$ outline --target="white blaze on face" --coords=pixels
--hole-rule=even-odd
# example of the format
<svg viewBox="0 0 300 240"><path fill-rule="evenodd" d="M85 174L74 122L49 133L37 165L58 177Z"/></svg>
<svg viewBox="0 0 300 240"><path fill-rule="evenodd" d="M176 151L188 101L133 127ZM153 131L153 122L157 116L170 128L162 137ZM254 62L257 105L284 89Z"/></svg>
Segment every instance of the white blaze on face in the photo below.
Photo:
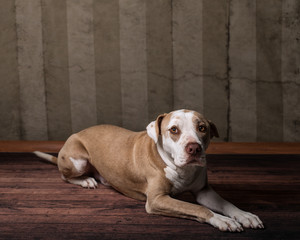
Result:
<svg viewBox="0 0 300 240"><path fill-rule="evenodd" d="M188 155L185 149L188 143L198 143L204 151L203 145L198 136L195 124L193 121L194 116L194 112L190 111L178 110L180 111L173 112L169 122L166 129L170 129L175 126L180 132L173 137L171 132L167 130L162 134L163 143L163 147L165 151L166 151L171 155L174 160L174 164L179 167L183 166L187 163Z"/></svg>

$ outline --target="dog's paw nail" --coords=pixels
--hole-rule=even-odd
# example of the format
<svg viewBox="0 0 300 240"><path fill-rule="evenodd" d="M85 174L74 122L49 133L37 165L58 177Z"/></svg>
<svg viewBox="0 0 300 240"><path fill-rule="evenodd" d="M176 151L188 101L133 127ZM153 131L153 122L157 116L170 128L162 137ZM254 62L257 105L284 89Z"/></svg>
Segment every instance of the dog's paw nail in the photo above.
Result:
<svg viewBox="0 0 300 240"><path fill-rule="evenodd" d="M259 224L258 225L253 228L256 228L263 229L264 227L265 226L261 223Z"/></svg>

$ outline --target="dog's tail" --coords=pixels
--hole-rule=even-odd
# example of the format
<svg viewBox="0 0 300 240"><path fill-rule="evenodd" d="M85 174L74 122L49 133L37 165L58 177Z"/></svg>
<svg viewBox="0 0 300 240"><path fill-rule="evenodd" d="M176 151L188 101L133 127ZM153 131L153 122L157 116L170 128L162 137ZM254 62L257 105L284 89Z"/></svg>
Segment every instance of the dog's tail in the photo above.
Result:
<svg viewBox="0 0 300 240"><path fill-rule="evenodd" d="M46 160L51 163L57 165L57 159L56 157L49 154L38 151L34 151L33 153L37 156L41 158Z"/></svg>

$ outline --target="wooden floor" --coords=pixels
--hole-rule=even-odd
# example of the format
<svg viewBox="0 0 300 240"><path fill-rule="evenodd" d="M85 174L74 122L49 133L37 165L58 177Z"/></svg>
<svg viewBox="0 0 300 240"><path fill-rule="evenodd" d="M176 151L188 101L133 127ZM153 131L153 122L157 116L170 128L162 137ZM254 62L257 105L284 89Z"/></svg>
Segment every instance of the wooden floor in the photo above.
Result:
<svg viewBox="0 0 300 240"><path fill-rule="evenodd" d="M262 230L247 229L241 233L221 232L207 224L203 224L193 221L152 215L148 215L144 209L144 203L125 197L112 189L101 185L98 189L92 190L82 188L62 181L55 166L41 161L30 153L0 153L0 239L133 239L155 239L159 240L168 239L257 239L300 239L300 177L299 173L300 165L300 155L208 155L209 181L218 193L238 206L243 209L257 214L264 222L266 229ZM189 193L179 197L188 201L193 201Z"/></svg>

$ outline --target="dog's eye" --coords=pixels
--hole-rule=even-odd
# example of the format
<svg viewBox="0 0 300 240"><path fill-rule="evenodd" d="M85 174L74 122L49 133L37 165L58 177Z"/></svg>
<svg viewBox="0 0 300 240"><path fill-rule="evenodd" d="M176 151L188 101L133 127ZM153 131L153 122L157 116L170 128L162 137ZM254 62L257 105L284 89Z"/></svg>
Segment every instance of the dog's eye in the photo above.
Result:
<svg viewBox="0 0 300 240"><path fill-rule="evenodd" d="M199 131L205 133L207 129L206 126L202 125L200 125L198 129Z"/></svg>
<svg viewBox="0 0 300 240"><path fill-rule="evenodd" d="M177 134L179 131L177 127L174 126L170 128L169 131L173 134Z"/></svg>

